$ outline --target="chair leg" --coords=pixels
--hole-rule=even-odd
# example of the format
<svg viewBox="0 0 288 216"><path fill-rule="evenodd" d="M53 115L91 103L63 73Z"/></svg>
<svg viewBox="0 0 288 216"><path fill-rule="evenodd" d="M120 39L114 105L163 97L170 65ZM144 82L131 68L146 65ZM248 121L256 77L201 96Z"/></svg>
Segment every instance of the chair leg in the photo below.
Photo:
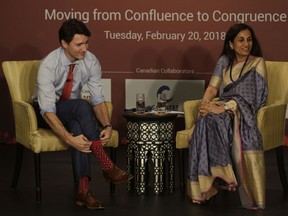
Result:
<svg viewBox="0 0 288 216"><path fill-rule="evenodd" d="M113 163L115 164L116 162L116 149L112 147L110 149L110 157ZM110 184L110 194L114 194L115 192L115 184L111 183Z"/></svg>
<svg viewBox="0 0 288 216"><path fill-rule="evenodd" d="M16 190L16 189L18 182L19 178L22 165L23 155L24 146L18 143L17 142L16 151L16 155L14 171L11 187L12 190Z"/></svg>
<svg viewBox="0 0 288 216"><path fill-rule="evenodd" d="M284 164L284 162L283 147L281 146L277 148L276 149L276 154L278 167L278 171L280 176L281 183L285 194L288 194L288 186L286 172Z"/></svg>
<svg viewBox="0 0 288 216"><path fill-rule="evenodd" d="M185 161L184 150L182 149L180 149L178 150L179 154L178 152L179 162L179 173L180 181L179 179L180 183L180 189L181 197L184 198L185 196L185 172L184 174L185 166Z"/></svg>
<svg viewBox="0 0 288 216"><path fill-rule="evenodd" d="M37 202L41 202L41 162L40 153L34 153L34 161L35 173L36 189L36 200Z"/></svg>

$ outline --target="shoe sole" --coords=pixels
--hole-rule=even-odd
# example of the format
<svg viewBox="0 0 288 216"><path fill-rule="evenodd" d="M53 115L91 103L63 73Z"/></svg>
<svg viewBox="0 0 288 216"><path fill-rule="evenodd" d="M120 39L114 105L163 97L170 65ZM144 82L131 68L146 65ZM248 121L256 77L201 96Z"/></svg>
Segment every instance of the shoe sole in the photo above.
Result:
<svg viewBox="0 0 288 216"><path fill-rule="evenodd" d="M132 176L130 177L126 180L121 181L117 182L113 182L108 179L106 179L106 181L114 184L118 184L125 183L133 179L135 177Z"/></svg>
<svg viewBox="0 0 288 216"><path fill-rule="evenodd" d="M76 201L76 204L79 206L83 206L89 209L94 210L104 210L105 207L91 207L86 205L85 203Z"/></svg>

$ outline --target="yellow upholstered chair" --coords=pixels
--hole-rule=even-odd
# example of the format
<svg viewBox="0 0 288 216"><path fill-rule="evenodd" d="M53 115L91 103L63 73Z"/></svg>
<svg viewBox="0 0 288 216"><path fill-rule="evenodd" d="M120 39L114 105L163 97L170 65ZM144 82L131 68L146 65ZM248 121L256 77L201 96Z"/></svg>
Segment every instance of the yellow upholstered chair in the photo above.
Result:
<svg viewBox="0 0 288 216"><path fill-rule="evenodd" d="M276 149L276 154L279 173L284 193L288 193L288 184L284 165L283 150L285 127L285 118L288 99L288 87L287 83L288 77L288 62L266 61L267 71L268 93L268 99L266 105L260 109L257 115L257 123L263 139L264 151ZM176 147L179 152L179 161L180 183L180 189L183 196L184 196L186 179L185 158L184 149L188 149L189 142L192 132L193 125L194 125L197 118L200 102L200 100L192 100L184 102L184 106L185 130L178 131L176 135Z"/></svg>
<svg viewBox="0 0 288 216"><path fill-rule="evenodd" d="M40 64L40 60L34 60L30 61L6 61L2 63L3 71L7 82L11 97L13 108L17 144L15 168L11 188L15 190L17 185L20 173L23 153L23 146L31 150L34 154L34 160L36 184L36 200L40 202L41 200L41 184L40 153L45 152L50 152L68 150L69 146L58 137L52 130L48 129L38 128L36 115L34 109L30 103L31 98L34 91L38 68ZM111 139L106 145L107 147L111 147L111 159L115 162L115 149L118 145L119 139L118 131L113 130ZM112 111L112 102L106 102L111 119ZM110 184L110 192L113 193L115 189L115 185Z"/></svg>

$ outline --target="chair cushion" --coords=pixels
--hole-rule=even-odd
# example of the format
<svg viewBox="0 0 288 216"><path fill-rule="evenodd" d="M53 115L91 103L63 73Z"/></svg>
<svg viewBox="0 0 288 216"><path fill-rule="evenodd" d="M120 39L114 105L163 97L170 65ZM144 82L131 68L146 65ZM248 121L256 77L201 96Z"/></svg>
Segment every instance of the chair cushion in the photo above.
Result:
<svg viewBox="0 0 288 216"><path fill-rule="evenodd" d="M65 150L69 149L69 145L67 144L61 139L57 136L55 134L52 130L46 129L40 129L31 134L30 139L30 145L28 146L25 145L26 147L30 149L35 153L45 152L54 151L58 151Z"/></svg>
<svg viewBox="0 0 288 216"><path fill-rule="evenodd" d="M31 135L31 141L29 146L24 145L35 153L47 152L52 151L58 151L67 150L71 147L63 141L59 137L55 135L53 131L48 129L40 129L36 131ZM118 131L114 130L113 129L111 138L109 141L104 147L111 147L115 148L118 147L118 140L119 134L118 136Z"/></svg>

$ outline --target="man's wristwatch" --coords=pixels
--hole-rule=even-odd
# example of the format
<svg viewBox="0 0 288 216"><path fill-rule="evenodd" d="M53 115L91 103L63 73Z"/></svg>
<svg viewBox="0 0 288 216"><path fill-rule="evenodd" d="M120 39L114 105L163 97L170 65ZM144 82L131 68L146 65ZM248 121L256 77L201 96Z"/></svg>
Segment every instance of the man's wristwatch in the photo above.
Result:
<svg viewBox="0 0 288 216"><path fill-rule="evenodd" d="M228 107L225 103L224 105L224 110L226 111L230 109Z"/></svg>
<svg viewBox="0 0 288 216"><path fill-rule="evenodd" d="M112 125L110 124L108 124L103 127L104 130L108 128L108 127L112 128Z"/></svg>

